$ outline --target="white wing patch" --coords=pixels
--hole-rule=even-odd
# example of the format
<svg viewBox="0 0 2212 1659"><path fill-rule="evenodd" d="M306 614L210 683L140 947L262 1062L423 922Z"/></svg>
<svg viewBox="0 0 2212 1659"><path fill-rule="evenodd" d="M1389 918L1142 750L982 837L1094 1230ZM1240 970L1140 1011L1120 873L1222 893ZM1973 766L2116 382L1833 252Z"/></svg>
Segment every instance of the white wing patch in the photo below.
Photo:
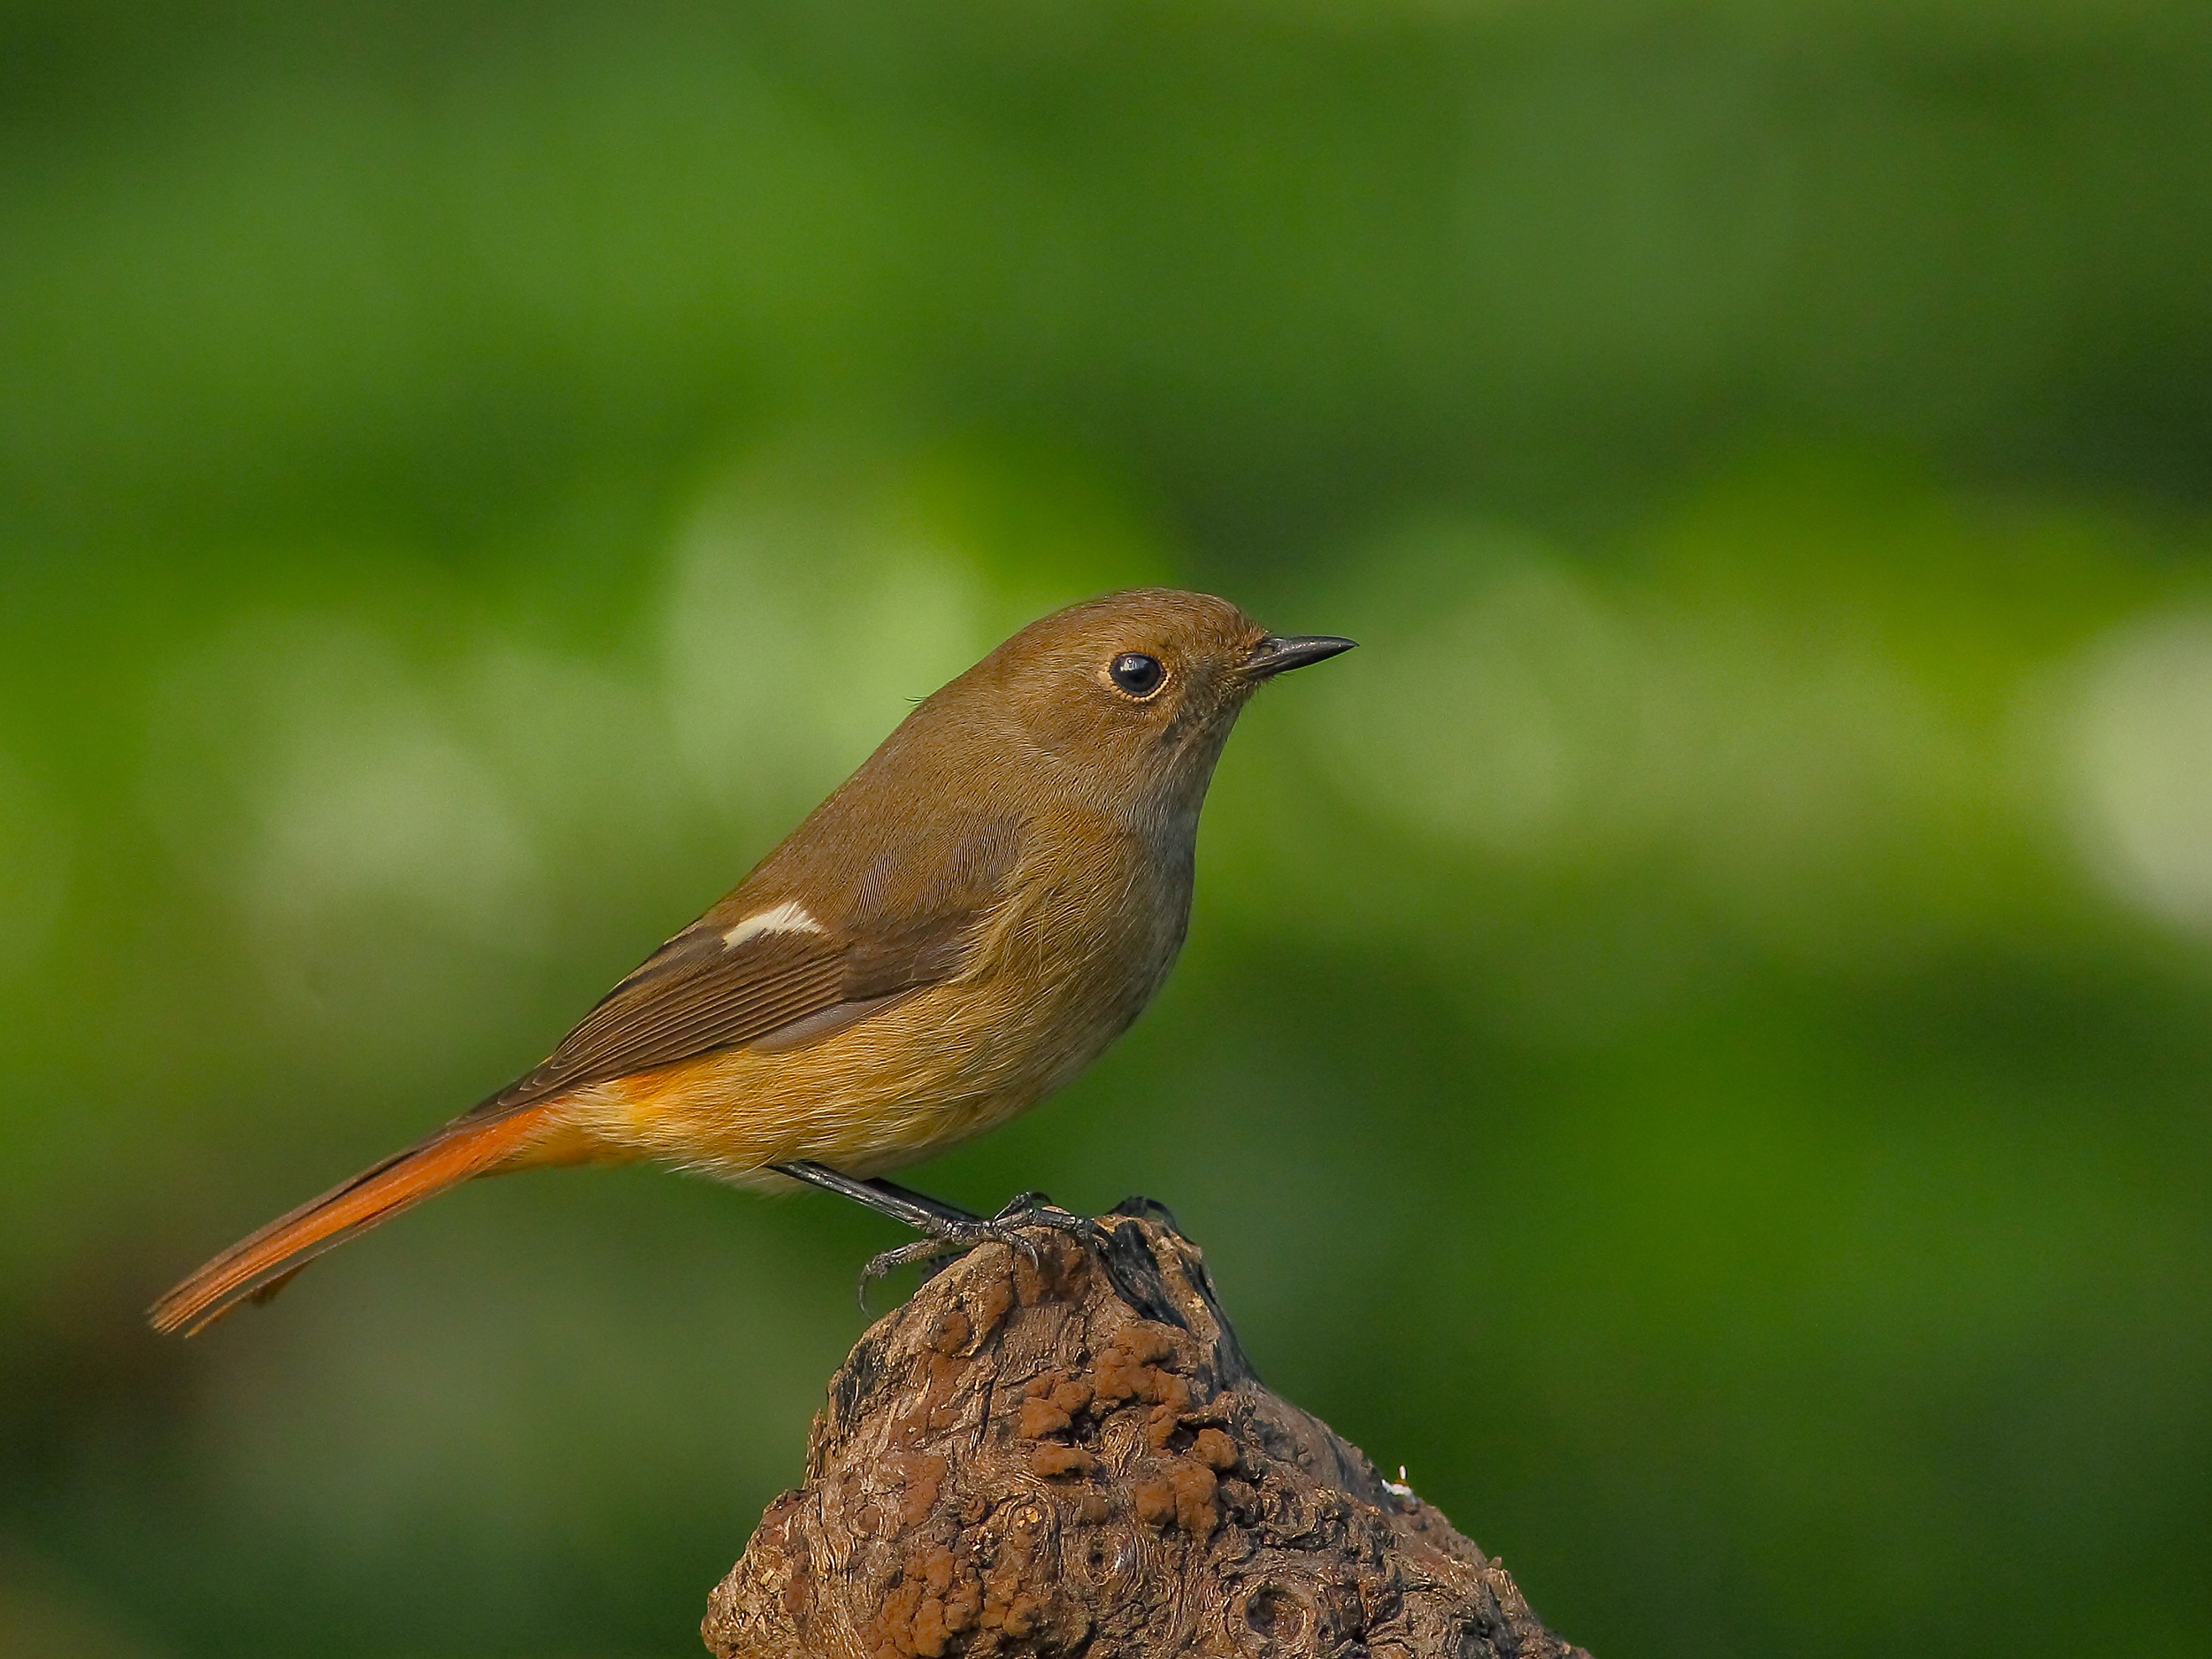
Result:
<svg viewBox="0 0 2212 1659"><path fill-rule="evenodd" d="M774 933L820 933L825 930L797 901L787 901L770 909L746 918L726 930L723 935L726 949L734 949L760 935Z"/></svg>

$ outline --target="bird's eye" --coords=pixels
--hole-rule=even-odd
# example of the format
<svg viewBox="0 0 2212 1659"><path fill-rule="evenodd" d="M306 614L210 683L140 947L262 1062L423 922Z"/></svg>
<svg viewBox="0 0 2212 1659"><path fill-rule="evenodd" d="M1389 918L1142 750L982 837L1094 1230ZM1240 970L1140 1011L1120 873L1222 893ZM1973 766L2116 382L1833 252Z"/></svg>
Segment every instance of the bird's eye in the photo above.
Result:
<svg viewBox="0 0 2212 1659"><path fill-rule="evenodd" d="M1164 670L1157 659L1148 655L1130 652L1118 655L1109 666L1109 677L1117 687L1134 697L1147 697L1158 688L1165 678Z"/></svg>

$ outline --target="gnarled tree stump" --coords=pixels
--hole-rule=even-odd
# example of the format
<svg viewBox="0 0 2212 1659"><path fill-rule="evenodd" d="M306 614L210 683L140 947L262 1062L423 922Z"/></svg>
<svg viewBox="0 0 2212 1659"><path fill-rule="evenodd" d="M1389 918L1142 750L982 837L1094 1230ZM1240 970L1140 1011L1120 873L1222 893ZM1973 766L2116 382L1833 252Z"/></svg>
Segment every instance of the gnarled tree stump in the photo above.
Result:
<svg viewBox="0 0 2212 1659"><path fill-rule="evenodd" d="M810 1434L805 1485L772 1502L740 1561L712 1595L702 1633L722 1659L936 1659L940 1655L1392 1655L1394 1659L1588 1659L1540 1625L1507 1574L1407 1488L1385 1482L1358 1450L1258 1383L1217 1302L1200 1252L1174 1231L1151 1220L1107 1216L1098 1252L1039 1230L1035 1264L998 1245L975 1249L866 1333L837 1374Z"/></svg>

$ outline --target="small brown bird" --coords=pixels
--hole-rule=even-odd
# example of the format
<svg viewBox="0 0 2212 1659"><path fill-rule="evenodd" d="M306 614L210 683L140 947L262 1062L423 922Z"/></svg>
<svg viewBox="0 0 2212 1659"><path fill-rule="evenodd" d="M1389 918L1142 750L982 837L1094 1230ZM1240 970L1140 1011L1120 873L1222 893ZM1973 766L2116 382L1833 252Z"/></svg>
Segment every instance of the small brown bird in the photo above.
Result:
<svg viewBox="0 0 2212 1659"><path fill-rule="evenodd" d="M875 1257L870 1273L1040 1223L1074 1230L1085 1225L1029 1194L988 1221L880 1179L994 1127L1071 1079L1133 1022L1168 973L1187 929L1199 808L1235 717L1265 679L1350 649L1344 638L1273 636L1224 600L1153 588L1100 597L1033 622L918 705L864 764L720 902L659 949L595 1006L541 1065L440 1130L264 1227L204 1265L150 1310L156 1329L196 1331L248 1299L265 1299L318 1255L434 1194L476 1176L541 1166L654 1161L764 1190L805 1181L846 1195L920 1231L924 1240Z"/></svg>

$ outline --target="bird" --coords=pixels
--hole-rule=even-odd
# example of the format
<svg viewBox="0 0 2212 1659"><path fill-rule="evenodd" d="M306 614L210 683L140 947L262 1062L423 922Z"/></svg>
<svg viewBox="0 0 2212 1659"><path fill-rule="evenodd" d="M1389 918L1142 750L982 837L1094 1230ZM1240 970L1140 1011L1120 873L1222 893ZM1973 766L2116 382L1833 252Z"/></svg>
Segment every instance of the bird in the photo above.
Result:
<svg viewBox="0 0 2212 1659"><path fill-rule="evenodd" d="M877 1274L1042 1225L1075 1232L1088 1225L1028 1193L987 1219L887 1179L887 1173L981 1135L1070 1082L1132 1025L1169 974L1189 926L1199 812L1230 729L1260 685L1353 648L1348 638L1271 634L1227 600L1165 588L1138 588L1087 599L1032 622L913 708L875 751L722 899L662 945L585 1015L541 1064L436 1131L262 1227L201 1266L149 1310L157 1332L192 1333L249 1301L265 1301L316 1256L472 1178L540 1167L650 1162L764 1191L826 1188L914 1229L919 1239L871 1260L860 1288Z"/></svg>

